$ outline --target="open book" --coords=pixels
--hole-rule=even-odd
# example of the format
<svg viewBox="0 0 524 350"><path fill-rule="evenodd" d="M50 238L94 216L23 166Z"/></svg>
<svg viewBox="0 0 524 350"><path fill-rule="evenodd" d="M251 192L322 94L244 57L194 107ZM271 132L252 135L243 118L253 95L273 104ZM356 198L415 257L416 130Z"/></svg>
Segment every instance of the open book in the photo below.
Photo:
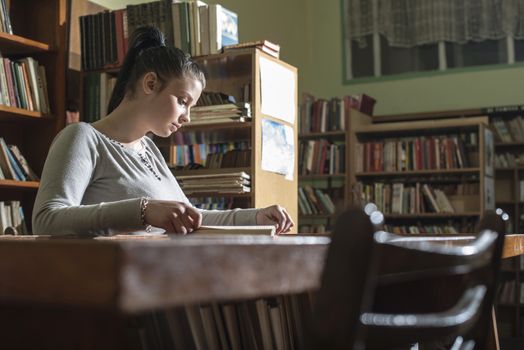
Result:
<svg viewBox="0 0 524 350"><path fill-rule="evenodd" d="M248 235L252 234L261 235L268 235L273 236L276 234L276 230L275 226L271 225L257 225L253 226L202 226L191 234L243 234Z"/></svg>
<svg viewBox="0 0 524 350"><path fill-rule="evenodd" d="M272 225L254 225L252 226L202 226L197 230L187 235L212 235L217 234L230 235L234 234L245 235L261 235L276 236L276 228ZM170 236L177 236L182 234L174 233L166 233L163 229L153 228L153 232L135 232L127 234L119 234L111 236L101 236L94 238L97 240L125 240L148 239L164 239Z"/></svg>

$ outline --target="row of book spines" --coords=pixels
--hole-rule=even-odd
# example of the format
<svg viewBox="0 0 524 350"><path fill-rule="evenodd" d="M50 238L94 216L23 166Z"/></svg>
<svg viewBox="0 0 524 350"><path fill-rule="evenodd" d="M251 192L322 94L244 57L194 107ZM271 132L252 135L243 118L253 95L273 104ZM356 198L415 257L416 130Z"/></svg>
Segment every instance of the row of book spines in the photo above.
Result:
<svg viewBox="0 0 524 350"><path fill-rule="evenodd" d="M15 228L19 234L29 234L25 223L24 217L24 213L21 205L19 201L15 201L5 202L1 201L0 204L0 235L3 235L6 228L11 227Z"/></svg>
<svg viewBox="0 0 524 350"><path fill-rule="evenodd" d="M384 229L388 232L399 234L452 234L465 233L472 232L472 225L468 225L456 226L448 224L440 225L422 225L403 225L399 226L393 225L384 225Z"/></svg>
<svg viewBox="0 0 524 350"><path fill-rule="evenodd" d="M335 214L335 205L329 193L318 188L314 188L308 185L307 186L299 187L298 190L299 208L300 214L308 215L317 214Z"/></svg>
<svg viewBox="0 0 524 350"><path fill-rule="evenodd" d="M494 161L494 165L495 167L506 168L520 166L524 166L524 152L519 151L519 153L506 152L502 153L496 153L495 156Z"/></svg>
<svg viewBox="0 0 524 350"><path fill-rule="evenodd" d="M524 117L520 116L514 117L509 119L498 117L492 119L492 124L495 129L495 133L497 141L509 143L514 142L524 142Z"/></svg>
<svg viewBox="0 0 524 350"><path fill-rule="evenodd" d="M82 70L88 70L106 68L112 68L121 66L128 48L129 35L127 13L123 8L119 10L102 12L97 14L88 15L80 17L81 52Z"/></svg>
<svg viewBox="0 0 524 350"><path fill-rule="evenodd" d="M220 5L208 5L202 1L180 2L173 3L161 1L156 1L135 5L129 5L124 9L99 13L80 17L80 24L82 59L82 66L84 70L111 68L121 66L129 44L129 37L134 30L143 25L155 25L165 34L167 42L194 56L218 53L224 44L238 44L238 19L235 13L226 9Z"/></svg>
<svg viewBox="0 0 524 350"><path fill-rule="evenodd" d="M299 171L301 175L312 174L341 174L345 172L345 144L341 144L331 143L326 140L310 140L299 144Z"/></svg>
<svg viewBox="0 0 524 350"><path fill-rule="evenodd" d="M415 186L407 186L402 183L375 183L372 185L359 183L355 186L355 190L359 193L360 199L366 202L372 202L376 204L379 210L386 214L405 214L428 213L454 213L455 210L449 198L451 194L450 188L436 188L427 184L416 183ZM476 189L478 195L478 185L472 184ZM451 190L462 191L463 188L455 190L453 187Z"/></svg>
<svg viewBox="0 0 524 350"><path fill-rule="evenodd" d="M196 107L217 105L235 103L250 103L251 99L251 83L241 84L239 92L240 102L238 100L235 96L223 93L224 92L202 92L201 96L197 102Z"/></svg>
<svg viewBox="0 0 524 350"><path fill-rule="evenodd" d="M50 113L49 101L47 89L47 84L45 68L32 58L28 57L16 60L12 60L0 57L0 103L7 106L15 107L34 111L38 111L46 114Z"/></svg>
<svg viewBox="0 0 524 350"><path fill-rule="evenodd" d="M504 281L500 287L499 296L498 300L500 304L513 304L515 303L524 304L524 282L520 282L520 287L515 280L510 281Z"/></svg>
<svg viewBox="0 0 524 350"><path fill-rule="evenodd" d="M219 198L215 197L205 197L203 198L191 198L190 200L193 205L198 208L208 210L226 210L233 209L237 207L247 207L239 204L237 199L229 197L223 197Z"/></svg>
<svg viewBox="0 0 524 350"><path fill-rule="evenodd" d="M83 86L83 121L92 123L107 115L107 109L113 89L116 84L116 77L103 72L93 72L85 75Z"/></svg>
<svg viewBox="0 0 524 350"><path fill-rule="evenodd" d="M7 145L4 139L0 137L0 179L4 179L22 181L37 181L40 179L30 167L26 159L16 145Z"/></svg>
<svg viewBox="0 0 524 350"><path fill-rule="evenodd" d="M203 143L187 145L174 145L170 147L170 154L168 163L172 166L185 166L191 164L200 164L208 168L233 167L249 166L251 158L251 147L249 142L230 142L232 143L208 144Z"/></svg>
<svg viewBox="0 0 524 350"><path fill-rule="evenodd" d="M405 171L416 170L443 169L451 169L468 168L478 163L476 157L478 153L473 151L467 152L464 143L461 138L454 136L452 137L423 137L400 140L366 142L362 143L357 143L356 149L357 157L357 172Z"/></svg>
<svg viewBox="0 0 524 350"><path fill-rule="evenodd" d="M153 312L144 317L139 332L142 344L149 349L165 349L169 348L192 349L285 349L304 348L305 328L302 319L311 316L311 305L309 299L301 295L286 296L277 297L232 303L197 305L173 309L162 312Z"/></svg>
<svg viewBox="0 0 524 350"><path fill-rule="evenodd" d="M299 225L299 227L298 231L301 233L310 233L325 234L329 232L330 232L330 226L323 224L308 224L306 225Z"/></svg>
<svg viewBox="0 0 524 350"><path fill-rule="evenodd" d="M347 96L341 99L337 97L327 100L322 99L316 100L312 97L305 97L305 98L300 108L299 128L301 133L346 130L346 125L349 113L350 104L349 103L349 97Z"/></svg>

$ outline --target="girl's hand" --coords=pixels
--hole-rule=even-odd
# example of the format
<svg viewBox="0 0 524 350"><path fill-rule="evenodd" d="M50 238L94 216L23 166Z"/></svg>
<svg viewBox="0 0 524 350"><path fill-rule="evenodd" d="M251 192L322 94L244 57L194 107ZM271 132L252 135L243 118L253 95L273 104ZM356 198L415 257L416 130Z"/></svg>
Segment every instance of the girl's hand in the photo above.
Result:
<svg viewBox="0 0 524 350"><path fill-rule="evenodd" d="M186 203L174 201L149 200L147 208L145 212L145 222L152 226L162 228L168 232L172 232L184 234L190 233L199 228L202 223L202 214L195 208Z"/></svg>
<svg viewBox="0 0 524 350"><path fill-rule="evenodd" d="M256 223L259 225L275 225L277 234L289 232L294 225L293 221L287 212L284 208L278 205L274 205L269 207L264 208L258 211L256 217Z"/></svg>

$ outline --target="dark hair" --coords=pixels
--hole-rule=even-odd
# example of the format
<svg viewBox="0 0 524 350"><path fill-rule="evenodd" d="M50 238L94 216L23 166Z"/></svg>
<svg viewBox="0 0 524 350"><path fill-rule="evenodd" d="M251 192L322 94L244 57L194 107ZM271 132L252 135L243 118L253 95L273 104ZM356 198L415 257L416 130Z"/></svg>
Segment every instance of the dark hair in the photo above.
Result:
<svg viewBox="0 0 524 350"><path fill-rule="evenodd" d="M166 45L164 35L158 28L151 26L143 26L136 29L131 35L129 48L120 71L108 105L107 114L111 113L121 102L127 92L134 93L135 86L138 80L145 74L149 72L155 72L161 84L161 90L173 78L182 78L188 76L201 82L203 87L205 87L205 77L198 64L193 61L190 56L179 49L172 46Z"/></svg>

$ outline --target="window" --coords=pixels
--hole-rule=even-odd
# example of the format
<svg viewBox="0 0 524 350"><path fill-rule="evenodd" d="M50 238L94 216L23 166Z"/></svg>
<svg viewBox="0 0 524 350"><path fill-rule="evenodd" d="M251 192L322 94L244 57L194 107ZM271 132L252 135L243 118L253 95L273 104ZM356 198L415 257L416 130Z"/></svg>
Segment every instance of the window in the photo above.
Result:
<svg viewBox="0 0 524 350"><path fill-rule="evenodd" d="M346 80L362 78L388 76L415 72L440 71L457 68L499 64L512 64L516 62L524 62L524 0L455 0L451 1L437 0L342 0L344 19L343 24Z"/></svg>

